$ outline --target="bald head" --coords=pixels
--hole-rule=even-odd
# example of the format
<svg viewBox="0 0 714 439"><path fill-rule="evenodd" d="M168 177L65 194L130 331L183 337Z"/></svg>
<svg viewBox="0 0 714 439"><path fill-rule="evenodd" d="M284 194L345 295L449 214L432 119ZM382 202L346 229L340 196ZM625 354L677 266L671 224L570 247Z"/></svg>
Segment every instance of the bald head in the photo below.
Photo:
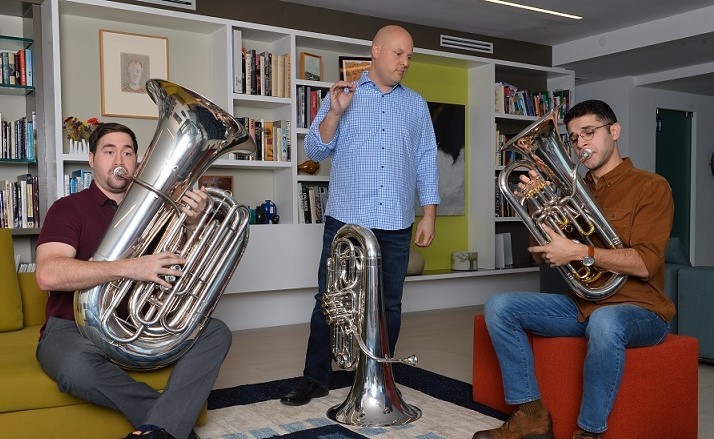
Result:
<svg viewBox="0 0 714 439"><path fill-rule="evenodd" d="M372 64L369 75L372 80L385 92L399 83L405 75L409 67L411 58L413 54L413 41L411 36L407 30L399 26L393 25L389 25L380 29L376 34L372 43Z"/></svg>

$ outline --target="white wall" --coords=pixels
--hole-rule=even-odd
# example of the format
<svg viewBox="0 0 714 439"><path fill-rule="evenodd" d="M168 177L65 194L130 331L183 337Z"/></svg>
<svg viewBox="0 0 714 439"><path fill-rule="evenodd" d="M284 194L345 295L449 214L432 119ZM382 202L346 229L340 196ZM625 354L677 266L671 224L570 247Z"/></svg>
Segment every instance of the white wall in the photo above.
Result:
<svg viewBox="0 0 714 439"><path fill-rule="evenodd" d="M711 226L714 215L714 177L710 171L709 162L714 146L714 97L698 95L634 86L631 78L627 77L576 86L577 100L598 99L604 100L611 105L623 127L623 136L619 143L622 154L631 157L636 167L654 172L656 163L656 108L662 108L675 110L694 112L692 156L692 214L691 245L690 252L693 264L714 266L714 231Z"/></svg>

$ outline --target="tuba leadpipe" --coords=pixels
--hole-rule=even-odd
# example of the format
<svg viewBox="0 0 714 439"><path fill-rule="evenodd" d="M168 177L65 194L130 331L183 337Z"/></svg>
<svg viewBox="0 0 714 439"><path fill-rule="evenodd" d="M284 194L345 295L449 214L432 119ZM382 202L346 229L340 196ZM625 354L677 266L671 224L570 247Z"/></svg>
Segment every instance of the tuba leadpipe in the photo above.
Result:
<svg viewBox="0 0 714 439"><path fill-rule="evenodd" d="M326 319L331 328L331 348L333 358L341 368L356 371L353 384L344 402L327 410L328 417L343 424L363 426L389 426L406 424L419 418L422 414L419 409L404 402L393 378L391 363L402 363L414 366L417 362L416 355L399 359L389 358L387 326L382 303L381 274L381 254L377 239L369 229L351 224L347 224L339 229L332 242L330 256L327 261L327 292L323 294L322 304Z"/></svg>
<svg viewBox="0 0 714 439"><path fill-rule="evenodd" d="M500 151L514 151L523 155L524 159L511 162L499 173L499 188L504 197L524 223L539 245L547 245L551 239L541 226L546 225L561 235L584 244L611 249L623 248L622 241L605 217L578 172L578 165L593 153L587 149L576 161L569 155L569 147L565 145L558 131L558 115L561 109L561 105L517 135L502 147ZM578 260L556 268L578 297L592 301L602 300L615 294L625 283L627 276L603 270L595 266L585 267ZM511 173L526 170L535 172L537 182L525 192L514 193L509 183Z"/></svg>
<svg viewBox="0 0 714 439"><path fill-rule="evenodd" d="M171 268L182 271L182 275L164 277L172 286L167 288L154 283L122 279L77 292L74 299L75 319L80 333L100 347L110 360L124 367L132 369L156 369L175 362L192 346L202 331L240 260L248 241L248 209L234 200L230 192L206 187L210 202L193 231L185 223L186 215L181 212L180 199L217 158L230 152L246 157L254 155L257 148L245 129L229 114L205 98L192 91L171 82L152 79L147 82L147 91L159 108L159 119L157 129L134 176L130 176L124 168L119 167L114 170L115 177L130 181L124 198L92 259L98 261L109 261L168 251L186 259L186 264Z"/></svg>

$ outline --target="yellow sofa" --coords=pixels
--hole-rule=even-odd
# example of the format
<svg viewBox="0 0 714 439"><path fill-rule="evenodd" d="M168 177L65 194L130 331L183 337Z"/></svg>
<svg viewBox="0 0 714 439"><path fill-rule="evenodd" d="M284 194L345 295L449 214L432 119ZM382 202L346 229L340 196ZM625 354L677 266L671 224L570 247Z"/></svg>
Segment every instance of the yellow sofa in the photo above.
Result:
<svg viewBox="0 0 714 439"><path fill-rule="evenodd" d="M15 273L12 238L9 228L0 230L0 437L10 439L41 438L46 439L72 437L78 439L117 439L125 436L133 428L120 413L90 404L59 391L55 382L46 376L34 356L39 334L39 330L45 319L45 308L47 293L39 289L33 273ZM145 382L158 390L163 390L171 371L170 367L155 371L130 373L134 378ZM198 423L203 424L207 418L205 406Z"/></svg>

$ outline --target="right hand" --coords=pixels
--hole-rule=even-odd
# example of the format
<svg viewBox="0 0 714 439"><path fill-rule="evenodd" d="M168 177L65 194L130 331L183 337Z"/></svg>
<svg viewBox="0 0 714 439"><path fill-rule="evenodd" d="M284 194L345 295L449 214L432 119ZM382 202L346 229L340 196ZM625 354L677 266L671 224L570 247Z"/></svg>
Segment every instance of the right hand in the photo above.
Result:
<svg viewBox="0 0 714 439"><path fill-rule="evenodd" d="M350 105L356 90L356 83L354 82L339 81L331 86L329 91L330 97L330 112L334 113L336 116L340 116L346 109Z"/></svg>
<svg viewBox="0 0 714 439"><path fill-rule="evenodd" d="M177 265L182 266L186 263L186 260L171 252L166 251L160 253L147 255L135 258L124 260L131 264L129 268L131 274L130 278L137 281L145 281L152 282L170 288L171 284L165 280L165 276L181 276L184 272L170 268Z"/></svg>

